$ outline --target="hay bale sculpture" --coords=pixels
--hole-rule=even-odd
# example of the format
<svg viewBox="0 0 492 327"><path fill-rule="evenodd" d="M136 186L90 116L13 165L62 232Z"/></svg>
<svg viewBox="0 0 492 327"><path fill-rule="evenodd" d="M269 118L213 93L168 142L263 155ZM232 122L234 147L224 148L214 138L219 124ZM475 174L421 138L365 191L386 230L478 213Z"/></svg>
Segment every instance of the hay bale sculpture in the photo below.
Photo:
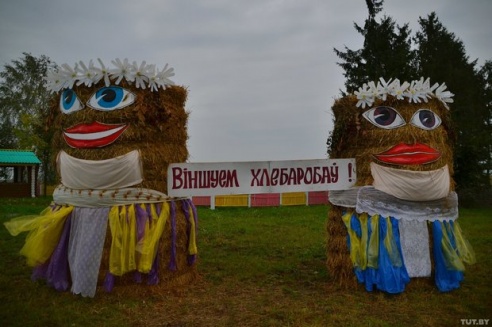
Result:
<svg viewBox="0 0 492 327"><path fill-rule="evenodd" d="M452 102L453 94L446 90L445 84L435 84L431 86L429 79L401 83L398 79L387 82L383 79L365 84L354 93L336 100L332 108L336 120L329 145L329 158L356 158L357 179L356 187L345 191L331 191L328 197L332 206L328 219L327 266L334 279L344 286L355 286L355 280L365 285L367 291L378 290L390 293L402 293L412 277L434 277L437 288L444 292L458 288L463 279L464 263L472 264L475 259L471 247L463 237L458 221L458 198L454 191L453 170L452 128L448 104Z"/></svg>
<svg viewBox="0 0 492 327"><path fill-rule="evenodd" d="M54 130L53 146L60 183L53 193L53 204L37 217L21 217L5 224L12 234L30 230L21 253L27 257L28 264L34 267L33 279L43 278L57 290L66 290L89 297L95 296L97 284L109 292L117 286L134 294L140 290L158 291L190 284L196 277L195 261L197 252L195 239L197 224L196 210L190 200L171 198L166 195L168 163L187 161L187 113L184 108L188 90L174 84L169 78L174 75L173 69L166 66L160 71L154 65L118 60L112 61L114 68L108 69L99 58L99 65L79 63L72 67L66 64L47 76L48 88L55 92L47 125Z"/></svg>

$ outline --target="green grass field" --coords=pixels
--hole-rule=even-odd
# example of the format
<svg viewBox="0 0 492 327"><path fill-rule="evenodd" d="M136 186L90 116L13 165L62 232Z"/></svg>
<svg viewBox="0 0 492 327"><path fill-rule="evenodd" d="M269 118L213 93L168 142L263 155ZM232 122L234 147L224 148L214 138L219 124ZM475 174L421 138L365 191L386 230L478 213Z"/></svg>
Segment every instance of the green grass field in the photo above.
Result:
<svg viewBox="0 0 492 327"><path fill-rule="evenodd" d="M362 286L351 289L343 289L332 283L326 268L326 237L325 226L329 206L309 206L257 208L220 208L213 210L198 207L199 221L198 245L199 249L198 269L201 276L196 283L188 287L145 298L138 297L126 298L115 292L108 294L100 291L91 299L55 291L41 282L32 282L30 278L31 270L18 253L24 242L25 234L13 237L1 226L0 233L0 326L463 326L462 319L492 319L491 291L492 275L492 209L461 209L459 221L465 234L474 248L478 263L467 267L462 288L450 293L439 293L430 280L413 280L401 295L390 295L378 292L367 293ZM2 223L16 216L38 213L48 205L52 198L33 199L0 199L0 219Z"/></svg>

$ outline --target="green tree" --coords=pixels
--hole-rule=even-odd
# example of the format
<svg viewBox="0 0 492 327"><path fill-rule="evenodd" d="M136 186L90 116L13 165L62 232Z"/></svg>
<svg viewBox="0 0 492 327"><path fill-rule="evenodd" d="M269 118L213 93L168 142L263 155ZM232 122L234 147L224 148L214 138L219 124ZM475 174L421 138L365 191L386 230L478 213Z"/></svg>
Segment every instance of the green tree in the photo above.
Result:
<svg viewBox="0 0 492 327"><path fill-rule="evenodd" d="M352 93L368 81L377 81L381 76L386 80L396 78L409 81L418 79L422 76L436 82L444 82L455 95L451 109L456 132L454 157L455 179L461 202L480 199L480 195L484 197L490 196L490 181L492 132L491 93L492 64L489 60L480 71L476 67L477 61L469 61L463 43L440 23L435 13L431 13L428 17L419 19L420 29L413 37L407 23L400 28L390 17L385 16L378 22L375 17L382 9L383 1L366 0L369 14L363 28L354 23L356 31L364 37L363 48L354 50L345 47L345 51L333 49L341 60L338 64L344 71L346 92ZM331 136L326 140L329 148L332 141Z"/></svg>
<svg viewBox="0 0 492 327"><path fill-rule="evenodd" d="M408 24L401 26L396 25L392 18L385 16L377 23L375 16L382 10L383 1L376 1L366 0L368 8L369 16L365 21L364 28L354 23L355 30L364 37L364 41L363 48L356 50L352 50L347 47L342 51L335 48L334 50L337 55L343 61L336 63L343 68L346 79L345 86L347 92L351 93L369 81L376 81L381 77L388 81L391 78L398 78L401 80L410 80L416 78L416 70L414 66L416 53L411 49L411 31Z"/></svg>
<svg viewBox="0 0 492 327"><path fill-rule="evenodd" d="M491 184L492 182L492 60L487 60L482 68L480 69L480 73L483 79L485 86L484 91L484 95L486 106L486 110L485 112L486 116L485 123L486 129L484 134L488 136L488 150L489 154L488 157L486 170L489 177Z"/></svg>
<svg viewBox="0 0 492 327"><path fill-rule="evenodd" d="M51 135L45 125L49 111L50 92L46 88L46 83L44 78L48 69L55 66L47 56L35 57L28 53L23 53L23 57L8 64L4 65L4 70L0 72L0 147L5 148L30 149L35 148L38 156L42 162L41 171L46 185L47 179L53 175L53 170L49 164L51 139Z"/></svg>
<svg viewBox="0 0 492 327"><path fill-rule="evenodd" d="M491 186L487 173L487 165L490 160L491 133L490 128L490 96L487 104L486 85L485 77L476 67L477 61L471 61L467 55L462 41L444 27L433 12L426 18L419 18L420 30L416 35L415 40L418 50L418 71L420 76L426 76L435 81L444 81L450 90L455 93L454 102L451 106L451 112L455 125L456 135L454 155L455 176L454 176L461 199L467 202L474 199L478 199L480 194Z"/></svg>

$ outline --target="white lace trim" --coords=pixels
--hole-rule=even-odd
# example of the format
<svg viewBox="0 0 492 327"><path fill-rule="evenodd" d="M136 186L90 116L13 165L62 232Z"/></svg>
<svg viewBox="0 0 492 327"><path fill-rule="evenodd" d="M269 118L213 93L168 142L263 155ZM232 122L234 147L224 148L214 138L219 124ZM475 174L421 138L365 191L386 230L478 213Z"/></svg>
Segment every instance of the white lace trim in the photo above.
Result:
<svg viewBox="0 0 492 327"><path fill-rule="evenodd" d="M386 217L390 216L396 219L415 221L443 221L456 220L458 217L458 198L456 192L450 192L447 197L441 199L426 201L410 201L399 199L393 196L377 190L371 186L364 186L359 189L357 196L356 210L359 214L365 212L372 216L376 214Z"/></svg>
<svg viewBox="0 0 492 327"><path fill-rule="evenodd" d="M354 187L347 190L333 190L329 191L328 195L329 199L329 202L334 205L352 208L356 207L357 200L357 196L359 189L359 187Z"/></svg>
<svg viewBox="0 0 492 327"><path fill-rule="evenodd" d="M71 189L60 184L54 191L53 195L53 199L56 204L65 205L70 205L82 207L103 207L117 205L123 205L137 203L159 203L173 200L177 200L180 198L172 198L163 193L155 190L142 188L128 188L105 190L79 190Z"/></svg>
<svg viewBox="0 0 492 327"><path fill-rule="evenodd" d="M432 271L429 243L429 232L426 221L413 221L401 220L398 224L403 258L409 277L427 277L431 276L431 269Z"/></svg>

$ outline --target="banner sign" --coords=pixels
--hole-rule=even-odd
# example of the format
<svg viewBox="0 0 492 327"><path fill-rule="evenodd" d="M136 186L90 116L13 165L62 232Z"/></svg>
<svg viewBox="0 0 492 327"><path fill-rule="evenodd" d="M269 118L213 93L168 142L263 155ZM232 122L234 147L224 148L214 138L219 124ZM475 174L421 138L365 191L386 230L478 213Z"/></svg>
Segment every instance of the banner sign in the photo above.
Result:
<svg viewBox="0 0 492 327"><path fill-rule="evenodd" d="M277 161L249 162L186 163L170 164L168 168L168 195L174 197L201 196L272 193L301 192L335 190L342 190L347 189L354 185L356 181L355 159L316 159L314 160Z"/></svg>

